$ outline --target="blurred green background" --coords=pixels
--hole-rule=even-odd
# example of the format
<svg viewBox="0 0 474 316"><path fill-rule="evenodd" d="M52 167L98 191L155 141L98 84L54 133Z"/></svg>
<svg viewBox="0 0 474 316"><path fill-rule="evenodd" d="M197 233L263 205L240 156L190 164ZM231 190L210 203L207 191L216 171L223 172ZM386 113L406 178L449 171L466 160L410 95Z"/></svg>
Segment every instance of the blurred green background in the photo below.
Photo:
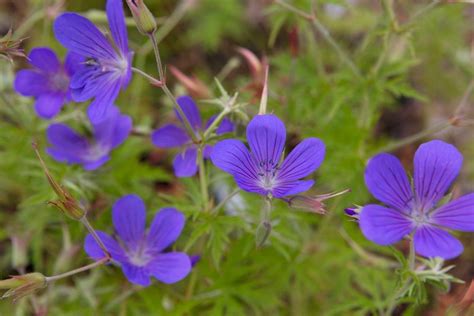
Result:
<svg viewBox="0 0 474 316"><path fill-rule="evenodd" d="M60 164L45 156L51 170L89 209L89 218L96 228L112 233L110 205L123 194L136 193L146 201L149 221L159 207L172 205L183 211L188 217L184 233L174 247L201 256L201 260L186 279L174 285L155 284L143 290L126 282L119 268L108 266L58 282L31 298L13 304L9 301L0 301L0 315L31 315L35 305L37 315L197 315L367 315L380 313L397 287L399 278L390 248L378 246L364 239L356 224L344 215L344 208L373 201L363 183L363 172L367 159L381 151L392 151L411 171L413 154L419 144L433 138L443 139L457 146L464 156L463 169L453 188L455 197L474 190L474 132L473 79L474 7L468 4L437 1L293 0L285 1L307 13L315 12L317 24L270 0L147 0L147 4L160 23L158 34L163 62L203 82L213 97L220 97L214 78L218 78L229 94L239 92L238 102L248 103L245 109L250 117L257 113L262 79L253 73L237 47L247 48L260 59L267 58L270 68L268 109L281 117L288 127L287 148L294 147L303 137L314 136L323 139L327 146L326 160L314 176L316 183L310 193L314 195L350 188L352 192L328 202L328 212L325 216L291 209L283 202L277 200L272 215L273 231L268 245L261 249L255 249L254 233L259 221L262 202L257 196L242 193L238 208L232 205L215 215L201 213L198 179L178 179L173 175L171 163L174 152L157 150L147 137L133 135L113 153L111 161L95 172L86 172L79 167ZM15 71L28 65L19 57L14 64L0 60L0 278L15 274L18 268L52 274L66 271L91 262L81 248L85 230L45 203L54 198L31 147L31 142L36 139L44 149L47 145L44 133L49 123L36 117L30 99L17 96L11 89ZM55 41L52 31L53 18L64 10L81 12L106 30L105 1L50 1L0 0L0 36L12 28L21 37L26 51L38 46L51 46L64 57L65 50ZM174 118L171 104L161 91L135 75L130 86L116 102L122 111L132 116L135 129L145 133ZM474 237L459 233L466 251L451 263L457 265L452 274L467 282L443 292L432 288L419 300L409 300L395 312L406 315L442 315L448 306L459 301L474 276ZM139 34L130 18L129 23L130 46L136 52L133 65L155 75L154 58L146 38ZM84 129L84 105L70 104L56 119ZM235 185L231 179L208 164L214 193L231 192ZM168 71L169 83L177 95L186 93L185 87ZM214 105L199 101L201 110L207 118L220 110ZM456 113L464 116L454 127L449 121ZM245 122L235 118L241 136L245 129ZM407 245L397 244L399 251L407 251Z"/></svg>

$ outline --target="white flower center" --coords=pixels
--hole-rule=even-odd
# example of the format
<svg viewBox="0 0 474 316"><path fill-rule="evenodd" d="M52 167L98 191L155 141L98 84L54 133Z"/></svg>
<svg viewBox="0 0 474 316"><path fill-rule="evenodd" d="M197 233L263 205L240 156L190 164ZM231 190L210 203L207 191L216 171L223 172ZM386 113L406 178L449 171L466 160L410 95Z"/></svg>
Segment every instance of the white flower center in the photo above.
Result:
<svg viewBox="0 0 474 316"><path fill-rule="evenodd" d="M263 161L259 162L259 174L258 172L259 180L259 186L266 190L271 191L278 183L277 179L277 175L279 168L278 169L278 164L274 162L271 159L267 161Z"/></svg>
<svg viewBox="0 0 474 316"><path fill-rule="evenodd" d="M91 146L85 157L88 160L95 161L100 159L109 153L109 149L106 147L102 146L98 144L94 144L96 145Z"/></svg>
<svg viewBox="0 0 474 316"><path fill-rule="evenodd" d="M143 266L147 265L153 257L149 254L147 248L142 246L140 246L135 249L130 249L127 253L128 258L130 263L136 266L142 267Z"/></svg>

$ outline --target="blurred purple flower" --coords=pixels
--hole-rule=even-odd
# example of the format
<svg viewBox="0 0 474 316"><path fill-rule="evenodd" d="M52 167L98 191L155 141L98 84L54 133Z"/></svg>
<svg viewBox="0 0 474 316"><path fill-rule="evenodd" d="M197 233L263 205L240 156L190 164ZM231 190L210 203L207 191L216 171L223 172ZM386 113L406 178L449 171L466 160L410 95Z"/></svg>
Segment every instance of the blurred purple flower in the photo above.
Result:
<svg viewBox="0 0 474 316"><path fill-rule="evenodd" d="M190 177L196 174L198 169L197 160L197 146L192 142L191 138L186 132L184 127L173 124L167 124L153 132L152 137L152 141L155 146L162 148L167 148L182 147L184 150L175 157L173 164L176 177ZM216 117L214 116L209 119L204 127L202 121L198 108L192 98L188 96L182 96L176 99L179 106L180 106L191 125L198 139L206 128L210 126ZM224 119L215 131L217 136L234 130L234 125L230 120ZM208 159L212 150L212 146L206 146L203 153L204 157ZM174 111L182 123L183 121L178 112Z"/></svg>
<svg viewBox="0 0 474 316"><path fill-rule="evenodd" d="M120 265L127 279L132 283L147 286L151 284L150 277L154 277L160 281L168 284L178 282L187 276L191 270L191 260L187 254L180 252L162 252L178 238L185 224L185 218L183 214L174 208L162 208L155 216L148 231L145 231L146 217L145 206L141 198L135 195L126 195L114 203L112 218L117 236L116 240L102 231L97 231L99 237L111 255L113 262ZM90 234L85 239L84 248L87 254L95 260L99 260L104 257L104 253Z"/></svg>
<svg viewBox="0 0 474 316"><path fill-rule="evenodd" d="M82 102L91 98L95 98L88 108L88 115L92 122L99 122L105 118L107 110L113 104L121 89L127 86L131 78L131 61L133 53L129 51L127 31L125 21L122 0L107 0L106 10L113 42L108 40L100 30L89 20L75 13L64 13L57 18L54 23L54 33L59 42L69 50L84 57L86 61L81 66L72 78L70 85L74 101Z"/></svg>
<svg viewBox="0 0 474 316"><path fill-rule="evenodd" d="M325 151L325 144L317 138L308 138L301 142L282 162L282 157L286 136L286 130L282 121L274 115L258 115L252 119L247 128L247 138L251 151L240 141L235 139L224 140L216 144L211 154L211 160L216 166L232 175L240 188L246 191L264 195L270 194L274 197L279 198L300 193L309 190L314 185L314 180L300 180L315 171L321 164L324 159Z"/></svg>
<svg viewBox="0 0 474 316"><path fill-rule="evenodd" d="M450 235L446 230L474 231L474 193L470 193L441 206L438 204L460 171L463 159L461 153L453 146L442 141L436 140L422 144L418 149L414 158L414 193L411 187L410 182L399 160L391 154L380 154L372 158L369 162L365 172L365 182L371 194L389 207L371 204L364 206L361 211L359 221L362 232L370 240L381 245L389 245L397 242L407 235L413 233L415 251L420 255L427 257L441 257L445 259L453 258L463 253L463 247L459 240Z"/></svg>
<svg viewBox="0 0 474 316"><path fill-rule="evenodd" d="M54 51L46 47L33 48L28 57L31 65L35 68L21 70L17 73L14 83L14 87L15 91L24 96L35 97L35 109L39 117L46 119L50 119L59 113L63 105L71 100L71 93L69 87L70 80L79 67L83 59L81 56L73 53L68 53L65 59L64 65L62 65Z"/></svg>
<svg viewBox="0 0 474 316"><path fill-rule="evenodd" d="M52 156L55 160L72 164L81 164L87 170L93 170L98 168L110 159L109 152L123 143L128 136L132 128L132 122L130 117L126 115L122 115L116 107L112 106L107 115L106 119L99 123L93 125L93 139L90 140L86 137L80 135L66 125L57 123L50 125L47 130L47 137L49 142L52 146L47 149L47 153Z"/></svg>

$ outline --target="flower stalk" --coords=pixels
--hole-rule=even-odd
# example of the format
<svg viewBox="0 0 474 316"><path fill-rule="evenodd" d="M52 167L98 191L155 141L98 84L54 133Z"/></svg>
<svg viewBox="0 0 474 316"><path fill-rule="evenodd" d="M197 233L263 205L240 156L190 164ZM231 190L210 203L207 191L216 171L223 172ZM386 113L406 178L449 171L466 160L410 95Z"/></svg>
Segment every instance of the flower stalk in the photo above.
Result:
<svg viewBox="0 0 474 316"><path fill-rule="evenodd" d="M201 191L201 195L203 206L204 211L207 211L208 209L209 194L207 181L207 177L204 159L203 152L203 146L199 146L198 149L198 157L197 155L199 171L199 176Z"/></svg>
<svg viewBox="0 0 474 316"><path fill-rule="evenodd" d="M85 266L60 274L54 276L46 277L46 282L48 283L52 282L78 274L92 269L107 263L111 260L110 256L107 256L95 262Z"/></svg>
<svg viewBox="0 0 474 316"><path fill-rule="evenodd" d="M167 85L159 50L158 43L156 39L155 32L148 35L153 45L157 68L161 85L160 87L167 96L173 103L176 110L179 114L182 119L185 128L188 134L195 143L199 143L200 142L195 133L188 119L181 108L177 102L175 97L169 89Z"/></svg>
<svg viewBox="0 0 474 316"><path fill-rule="evenodd" d="M257 226L256 237L256 244L257 248L258 248L262 247L268 238L271 232L272 227L271 224L270 219L270 215L272 208L272 197L269 195L264 198L264 206L262 212L262 219L258 227Z"/></svg>

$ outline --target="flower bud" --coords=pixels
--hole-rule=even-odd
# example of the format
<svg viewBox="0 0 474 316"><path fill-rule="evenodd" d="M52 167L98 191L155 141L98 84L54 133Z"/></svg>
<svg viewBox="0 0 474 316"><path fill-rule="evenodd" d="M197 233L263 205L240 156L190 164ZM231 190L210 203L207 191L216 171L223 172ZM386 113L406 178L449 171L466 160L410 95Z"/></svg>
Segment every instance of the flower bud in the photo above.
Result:
<svg viewBox="0 0 474 316"><path fill-rule="evenodd" d="M199 255L192 255L191 257L190 255L191 266L194 267L195 267L196 264L201 260L201 256Z"/></svg>
<svg viewBox="0 0 474 316"><path fill-rule="evenodd" d="M36 272L34 273L30 273L23 275L13 276L9 279L3 280L0 281L0 289L5 289L8 291L3 294L2 298L7 298L11 297L15 301L34 292L47 286L47 280L45 276L40 273Z"/></svg>
<svg viewBox="0 0 474 316"><path fill-rule="evenodd" d="M129 7L138 29L142 34L147 35L151 34L155 32L157 28L157 24L154 16L153 15L144 3L143 0L126 0L127 4Z"/></svg>
<svg viewBox="0 0 474 316"><path fill-rule="evenodd" d="M86 212L84 210L79 204L72 194L59 184L52 176L50 172L42 158L35 143L32 144L45 174L50 185L55 192L58 197L58 199L54 201L50 201L49 204L55 206L61 210L64 214L75 220L79 220L83 218Z"/></svg>
<svg viewBox="0 0 474 316"><path fill-rule="evenodd" d="M328 199L344 194L350 191L350 189L348 189L338 192L325 194L316 196L309 196L297 195L292 197L287 200L288 205L293 208L305 210L314 213L323 214L327 213L326 206L323 202Z"/></svg>
<svg viewBox="0 0 474 316"><path fill-rule="evenodd" d="M345 208L344 211L346 215L352 217L356 217L358 214L358 209L354 208Z"/></svg>
<svg viewBox="0 0 474 316"><path fill-rule="evenodd" d="M202 99L206 99L211 97L211 93L205 84L201 81L193 76L192 77L188 76L183 73L177 68L173 66L169 66L169 69L179 82L185 87L187 91L192 97Z"/></svg>

